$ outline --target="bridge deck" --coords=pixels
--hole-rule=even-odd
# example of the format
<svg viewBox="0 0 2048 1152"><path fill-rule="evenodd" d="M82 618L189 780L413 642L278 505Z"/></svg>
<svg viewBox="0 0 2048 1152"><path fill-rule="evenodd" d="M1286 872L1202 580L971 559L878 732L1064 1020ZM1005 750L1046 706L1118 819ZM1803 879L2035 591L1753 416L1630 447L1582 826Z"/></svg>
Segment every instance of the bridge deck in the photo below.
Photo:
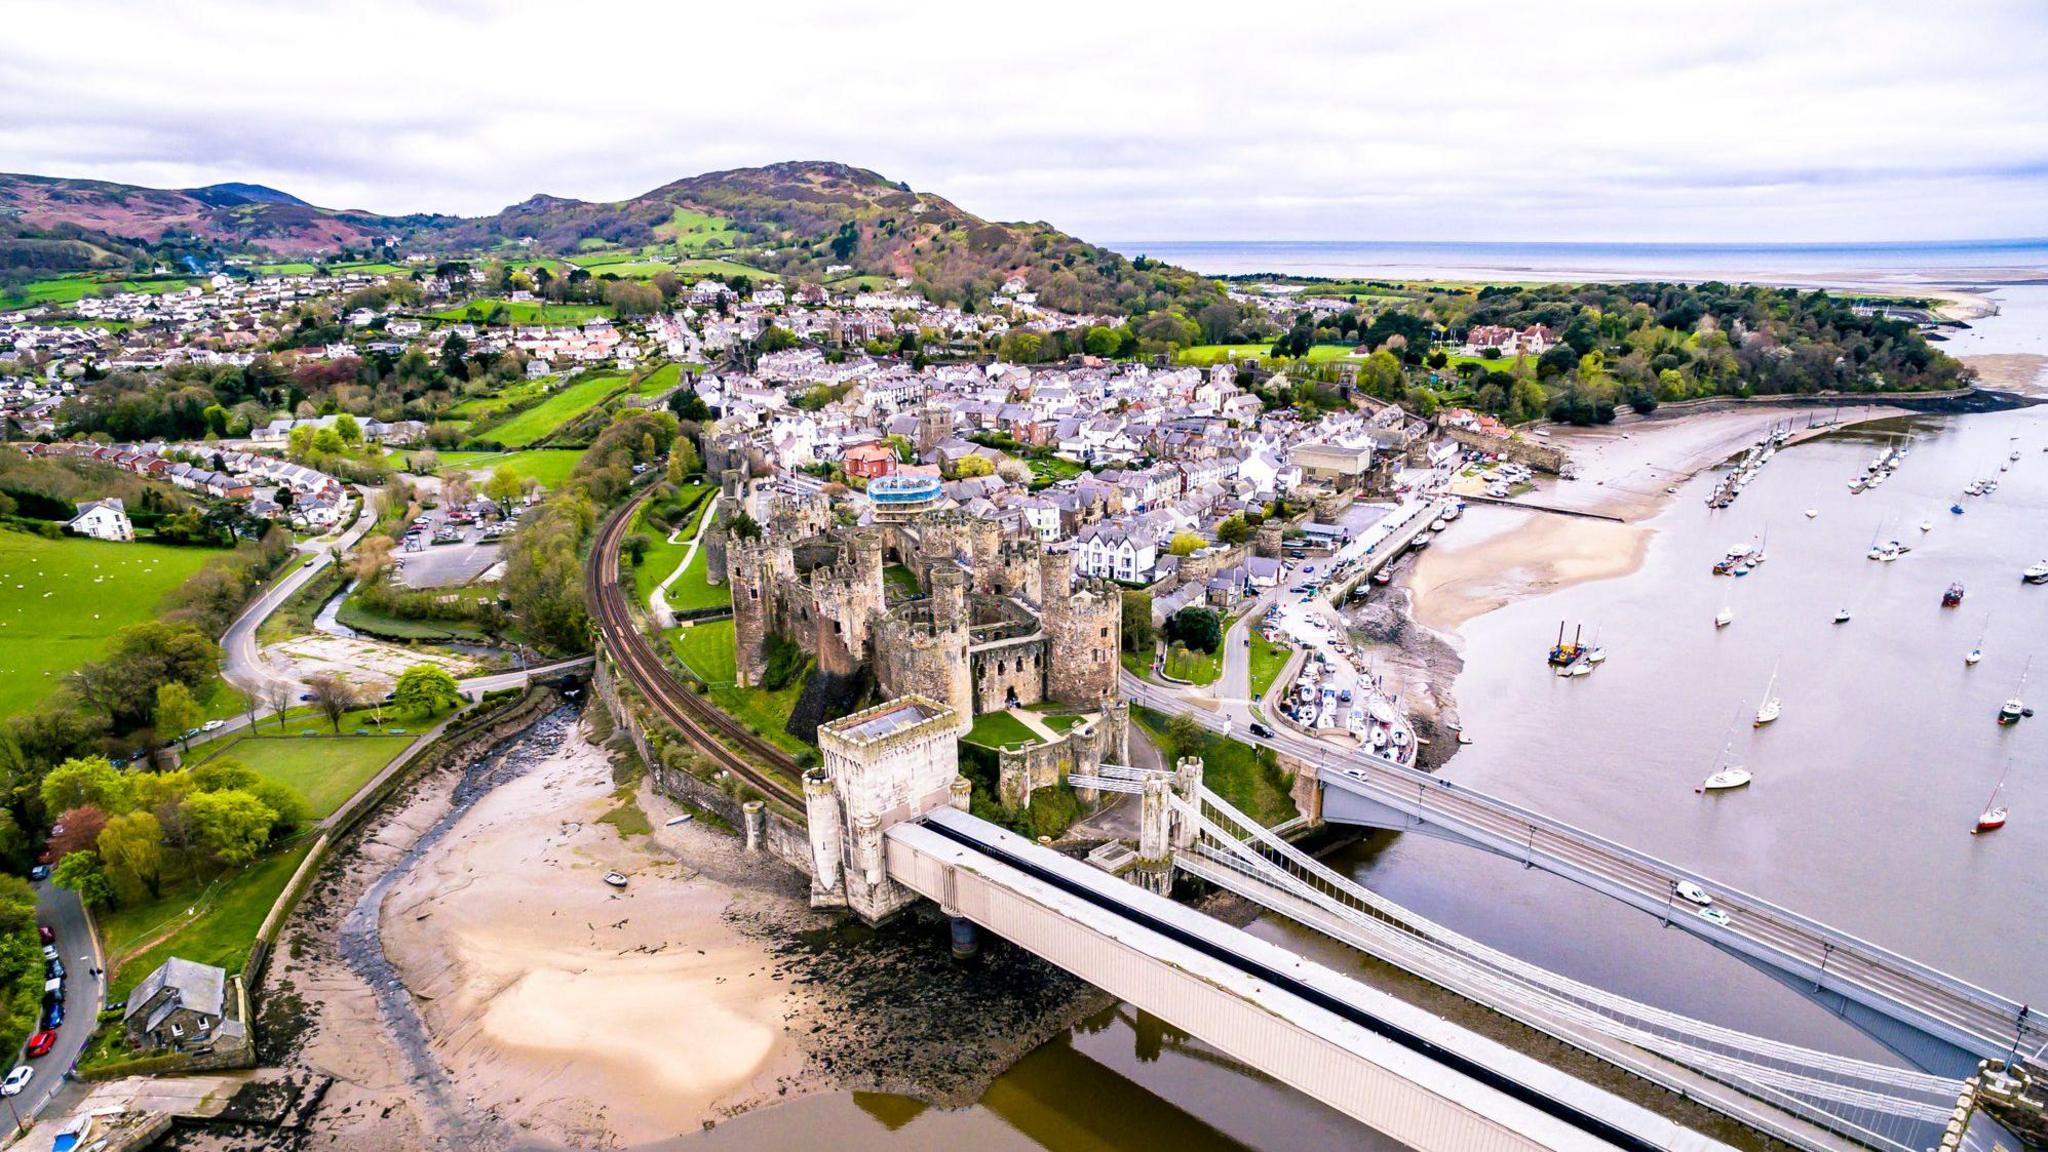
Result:
<svg viewBox="0 0 2048 1152"><path fill-rule="evenodd" d="M982 926L1413 1148L1447 1150L1605 1148L1704 1150L1726 1147L1601 1090L1272 945L962 813L942 809L919 824L899 824L887 832L887 863L892 878Z"/></svg>

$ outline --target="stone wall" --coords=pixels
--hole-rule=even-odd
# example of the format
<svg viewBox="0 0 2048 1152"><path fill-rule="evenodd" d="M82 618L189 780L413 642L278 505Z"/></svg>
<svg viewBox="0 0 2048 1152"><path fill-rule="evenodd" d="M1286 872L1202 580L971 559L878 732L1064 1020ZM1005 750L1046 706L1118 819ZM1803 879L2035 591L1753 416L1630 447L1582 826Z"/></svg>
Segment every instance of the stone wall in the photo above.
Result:
<svg viewBox="0 0 2048 1152"><path fill-rule="evenodd" d="M1068 596L1048 592L1042 618L1050 661L1046 681L1046 694L1051 700L1074 707L1101 707L1116 699L1122 606L1120 589L1109 581L1083 580Z"/></svg>
<svg viewBox="0 0 2048 1152"><path fill-rule="evenodd" d="M1027 706L1044 700L1046 641L1043 635L996 643L970 652L976 714L1016 706Z"/></svg>
<svg viewBox="0 0 2048 1152"><path fill-rule="evenodd" d="M1103 763L1127 764L1129 720L1128 704L1120 701L1098 719L1071 729L1058 742L1037 744L1021 749L998 750L998 801L1006 807L1022 808L1036 789L1057 785L1072 774L1094 775Z"/></svg>
<svg viewBox="0 0 2048 1152"><path fill-rule="evenodd" d="M1466 448L1501 456L1535 470L1555 474L1563 468L1568 460L1563 450L1547 445L1538 444L1517 435L1504 439L1484 435L1470 429L1446 427L1442 430L1454 442Z"/></svg>

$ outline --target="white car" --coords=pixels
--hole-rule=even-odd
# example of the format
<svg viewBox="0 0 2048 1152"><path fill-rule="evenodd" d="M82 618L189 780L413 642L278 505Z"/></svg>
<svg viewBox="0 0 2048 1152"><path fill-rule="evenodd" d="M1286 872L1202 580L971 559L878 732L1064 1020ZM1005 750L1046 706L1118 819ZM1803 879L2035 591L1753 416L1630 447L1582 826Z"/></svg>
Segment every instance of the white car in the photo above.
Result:
<svg viewBox="0 0 2048 1152"><path fill-rule="evenodd" d="M0 1083L0 1096L14 1096L20 1094L26 1087L33 1075L33 1067L26 1065L18 1065Z"/></svg>
<svg viewBox="0 0 2048 1152"><path fill-rule="evenodd" d="M1676 896L1693 904L1704 907L1709 906L1714 902L1711 895L1692 882L1682 880L1674 882L1673 889Z"/></svg>
<svg viewBox="0 0 2048 1152"><path fill-rule="evenodd" d="M1696 914L1702 919L1721 927L1728 927L1731 921L1729 915L1721 909L1709 907L1698 908Z"/></svg>
<svg viewBox="0 0 2048 1152"><path fill-rule="evenodd" d="M202 731L209 732L216 731L225 726L226 721L221 719L213 719L205 722L201 727Z"/></svg>

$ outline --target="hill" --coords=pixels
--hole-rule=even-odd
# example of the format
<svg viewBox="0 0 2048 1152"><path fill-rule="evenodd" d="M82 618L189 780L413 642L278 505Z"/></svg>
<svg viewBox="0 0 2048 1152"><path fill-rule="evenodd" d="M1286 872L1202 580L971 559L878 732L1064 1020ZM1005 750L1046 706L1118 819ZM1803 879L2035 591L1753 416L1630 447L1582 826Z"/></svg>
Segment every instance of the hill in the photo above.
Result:
<svg viewBox="0 0 2048 1152"><path fill-rule="evenodd" d="M934 194L918 192L871 171L835 162L790 162L690 176L621 202L593 202L539 194L487 217L388 216L320 208L261 185L221 184L189 190L160 190L96 181L0 174L0 269L55 271L124 265L175 246L197 247L211 254L255 250L298 257L369 245L395 234L405 247L449 253L492 251L525 240L539 254L576 256L602 275L602 261L589 250L675 256L722 255L788 278L818 281L864 275L910 279L931 298L948 303L985 298L1013 276L1021 276L1046 306L1066 311L1138 315L1218 292L1214 283L1162 264L1136 263L1039 222L1006 223L987 221Z"/></svg>

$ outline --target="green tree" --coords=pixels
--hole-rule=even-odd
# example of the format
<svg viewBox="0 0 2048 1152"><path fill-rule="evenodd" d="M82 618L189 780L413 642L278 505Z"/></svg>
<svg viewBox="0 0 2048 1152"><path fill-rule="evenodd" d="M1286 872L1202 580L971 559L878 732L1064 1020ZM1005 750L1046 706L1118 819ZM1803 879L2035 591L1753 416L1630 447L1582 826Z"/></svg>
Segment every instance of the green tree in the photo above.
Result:
<svg viewBox="0 0 2048 1152"><path fill-rule="evenodd" d="M347 446L338 431L332 427L317 429L313 435L311 445L312 451L317 454L340 455L346 451Z"/></svg>
<svg viewBox="0 0 2048 1152"><path fill-rule="evenodd" d="M59 861L52 873L51 880L57 886L75 891L83 903L90 907L103 907L113 903L116 896L115 890L97 853L88 851L70 853Z"/></svg>
<svg viewBox="0 0 2048 1152"><path fill-rule="evenodd" d="M127 811L130 804L129 780L104 757L96 755L66 760L50 771L41 783L40 794L46 812L57 813L85 805L93 805L108 813Z"/></svg>
<svg viewBox="0 0 2048 1152"><path fill-rule="evenodd" d="M1221 617L1214 609L1192 605L1184 608L1168 621L1167 634L1169 639L1206 653L1215 653L1222 644L1223 634Z"/></svg>
<svg viewBox="0 0 2048 1152"><path fill-rule="evenodd" d="M268 842L273 826L277 823L278 813L250 793L239 791L197 793L187 798L182 806L184 817L190 826L195 847L221 867L236 867L250 863Z"/></svg>
<svg viewBox="0 0 2048 1152"><path fill-rule="evenodd" d="M1168 550L1171 555L1184 557L1189 556L1207 546L1208 541L1198 534L1190 531L1177 532L1171 539Z"/></svg>
<svg viewBox="0 0 2048 1152"><path fill-rule="evenodd" d="M425 716L450 709L460 703L461 697L457 683L447 671L433 664L421 663L407 668L399 677L394 689L393 705L414 715Z"/></svg>
<svg viewBox="0 0 2048 1152"><path fill-rule="evenodd" d="M363 432L360 424L351 414L343 413L337 416L333 428L344 445L353 448L361 445L363 441Z"/></svg>
<svg viewBox="0 0 2048 1152"><path fill-rule="evenodd" d="M203 712L190 689L182 682L170 681L157 686L155 708L155 725L160 735L176 734L183 748L189 752L189 734L203 722Z"/></svg>
<svg viewBox="0 0 2048 1152"><path fill-rule="evenodd" d="M514 502L523 498L534 487L534 481L529 477L501 467L492 472L483 485L483 495L497 503L502 511L508 511Z"/></svg>
<svg viewBox="0 0 2048 1152"><path fill-rule="evenodd" d="M956 475L963 479L989 476L995 472L995 465L986 457L970 454L959 459L955 466Z"/></svg>
<svg viewBox="0 0 2048 1152"><path fill-rule="evenodd" d="M1249 539L1253 534L1253 529L1242 515L1233 514L1218 525L1217 532L1218 539L1225 544L1237 544Z"/></svg>
<svg viewBox="0 0 2048 1152"><path fill-rule="evenodd" d="M1155 644L1156 631L1152 617L1152 595L1141 590L1123 590L1122 595L1120 637L1123 651L1142 654L1151 652Z"/></svg>
<svg viewBox="0 0 2048 1152"><path fill-rule="evenodd" d="M160 898L161 893L165 835L163 826L152 812L136 811L112 818L101 832L97 840L99 854L111 879L133 892L138 889L146 892L150 899Z"/></svg>

